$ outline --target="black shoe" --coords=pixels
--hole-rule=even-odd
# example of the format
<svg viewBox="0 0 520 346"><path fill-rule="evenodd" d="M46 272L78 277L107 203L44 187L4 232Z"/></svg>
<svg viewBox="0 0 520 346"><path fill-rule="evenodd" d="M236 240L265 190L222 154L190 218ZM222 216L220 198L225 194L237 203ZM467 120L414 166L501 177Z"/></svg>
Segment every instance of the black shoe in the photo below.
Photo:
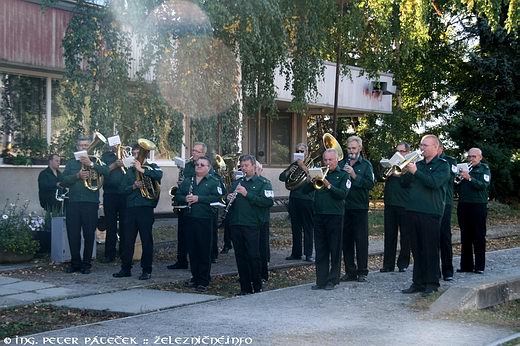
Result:
<svg viewBox="0 0 520 346"><path fill-rule="evenodd" d="M346 274L340 278L340 281L357 281L358 279L357 275L347 274Z"/></svg>
<svg viewBox="0 0 520 346"><path fill-rule="evenodd" d="M399 272L406 272L407 268L399 268Z"/></svg>
<svg viewBox="0 0 520 346"><path fill-rule="evenodd" d="M417 287L413 285L410 286L410 287L401 291L404 294L409 294L421 292L425 291L426 290Z"/></svg>
<svg viewBox="0 0 520 346"><path fill-rule="evenodd" d="M89 268L82 268L81 271L82 274L89 274L91 273L91 269Z"/></svg>
<svg viewBox="0 0 520 346"><path fill-rule="evenodd" d="M207 286L201 285L199 285L196 287L196 291L201 292L206 292L207 290Z"/></svg>
<svg viewBox="0 0 520 346"><path fill-rule="evenodd" d="M435 288L426 288L421 294L422 297L426 297L429 296L435 292L437 292L437 289Z"/></svg>
<svg viewBox="0 0 520 346"><path fill-rule="evenodd" d="M357 279L358 282L367 282L367 276L365 275L359 275Z"/></svg>
<svg viewBox="0 0 520 346"><path fill-rule="evenodd" d="M393 272L394 270L395 269L385 268L381 268L380 271L382 273L389 272Z"/></svg>
<svg viewBox="0 0 520 346"><path fill-rule="evenodd" d="M473 273L478 274L484 274L484 271L482 270L474 270Z"/></svg>
<svg viewBox="0 0 520 346"><path fill-rule="evenodd" d="M69 266L64 269L65 274L66 273L70 273L79 272L81 271L81 268L71 267L73 266Z"/></svg>
<svg viewBox="0 0 520 346"><path fill-rule="evenodd" d="M243 291L239 291L241 292L237 295L243 296L251 294L251 292Z"/></svg>
<svg viewBox="0 0 520 346"><path fill-rule="evenodd" d="M119 272L113 274L112 276L116 278L129 277L131 276L131 272L129 271L124 270L120 270Z"/></svg>
<svg viewBox="0 0 520 346"><path fill-rule="evenodd" d="M325 286L313 285L312 287L311 285L311 290L320 290L325 288Z"/></svg>
<svg viewBox="0 0 520 346"><path fill-rule="evenodd" d="M188 266L187 262L186 264L178 262L174 263L176 264L169 265L168 264L167 269L188 269Z"/></svg>
<svg viewBox="0 0 520 346"><path fill-rule="evenodd" d="M189 288L196 288L198 286L195 282L190 280L185 281L183 285L184 287Z"/></svg>
<svg viewBox="0 0 520 346"><path fill-rule="evenodd" d="M329 283L326 284L324 288L324 290L334 290L336 288L336 284L335 286L334 284L329 282Z"/></svg>
<svg viewBox="0 0 520 346"><path fill-rule="evenodd" d="M139 277L138 279L141 280L147 280L151 279L151 273L147 273L143 272Z"/></svg>
<svg viewBox="0 0 520 346"><path fill-rule="evenodd" d="M311 263L315 262L315 261L314 257L310 256L306 256L305 259L306 262L311 262Z"/></svg>
<svg viewBox="0 0 520 346"><path fill-rule="evenodd" d="M457 269L456 272L458 273L473 272L473 270L469 270Z"/></svg>
<svg viewBox="0 0 520 346"><path fill-rule="evenodd" d="M289 260L300 260L302 259L301 255L300 257L292 256L292 255L287 257L284 259Z"/></svg>
<svg viewBox="0 0 520 346"><path fill-rule="evenodd" d="M453 276L446 276L442 279L445 281L452 281L453 280Z"/></svg>

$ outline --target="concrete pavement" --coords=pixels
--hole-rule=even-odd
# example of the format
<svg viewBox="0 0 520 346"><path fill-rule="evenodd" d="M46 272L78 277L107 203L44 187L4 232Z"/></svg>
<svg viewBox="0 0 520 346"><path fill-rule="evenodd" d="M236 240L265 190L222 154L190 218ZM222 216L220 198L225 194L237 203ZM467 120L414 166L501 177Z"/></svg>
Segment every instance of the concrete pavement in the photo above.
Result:
<svg viewBox="0 0 520 346"><path fill-rule="evenodd" d="M182 337L179 341L187 341L191 344L201 344L200 339L188 339L205 336L216 338L223 336L226 340L242 340L242 344L248 343L256 345L403 345L410 344L433 345L486 345L515 333L511 329L467 323L441 318L430 312L414 309L411 305L418 295L404 295L399 291L411 284L411 271L404 273L387 273L371 272L367 283L343 283L332 291L312 291L309 284L251 295L217 300L146 314L34 335L35 341L43 340L43 337L76 337L79 344L90 344L93 337L101 338L120 336L132 338L139 344L151 344L155 342L166 344L177 344L175 337ZM489 253L486 275L467 273L456 275L454 281L442 284L442 288L473 284L492 277L500 277L504 272L520 271L516 266L520 261L520 248ZM226 339L233 337L243 339Z"/></svg>

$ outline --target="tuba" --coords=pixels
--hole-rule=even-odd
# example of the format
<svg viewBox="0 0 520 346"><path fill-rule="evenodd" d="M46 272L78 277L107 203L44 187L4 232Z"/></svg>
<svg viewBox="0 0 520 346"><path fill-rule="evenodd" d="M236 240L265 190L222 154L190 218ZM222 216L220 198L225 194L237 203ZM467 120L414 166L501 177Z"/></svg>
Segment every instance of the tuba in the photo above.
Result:
<svg viewBox="0 0 520 346"><path fill-rule="evenodd" d="M95 131L93 135L94 139L87 149L88 157L94 160L95 164L101 165L105 165L104 164L100 157L100 153L96 149L97 147L106 144L107 142L106 138L99 132ZM88 189L92 191L98 191L103 184L104 177L89 166L83 166L82 170L89 172L89 176L84 182L84 186Z"/></svg>
<svg viewBox="0 0 520 346"><path fill-rule="evenodd" d="M223 157L221 155L217 154L216 154L214 158L214 161L213 168L218 174L222 176L223 175L226 173L226 164Z"/></svg>
<svg viewBox="0 0 520 346"><path fill-rule="evenodd" d="M143 181L143 186L140 188L141 196L148 199L153 200L158 200L160 193L160 186L158 182L145 175L141 173L136 171L136 181ZM136 160L140 162L143 168L147 168L150 169L150 167L144 164L146 160L148 154L151 150L155 150L156 147L154 143L144 138L138 139L139 151L138 155Z"/></svg>
<svg viewBox="0 0 520 346"><path fill-rule="evenodd" d="M288 190L292 190L296 189L302 185L307 179L307 172L300 168L297 162L292 162L287 171L288 176L285 182L285 186ZM322 139L325 149L329 149L334 148L338 153L338 161L341 161L343 158L343 152L341 147L336 139L329 133L325 133ZM307 157L304 162L305 166L308 168L312 166L315 159Z"/></svg>

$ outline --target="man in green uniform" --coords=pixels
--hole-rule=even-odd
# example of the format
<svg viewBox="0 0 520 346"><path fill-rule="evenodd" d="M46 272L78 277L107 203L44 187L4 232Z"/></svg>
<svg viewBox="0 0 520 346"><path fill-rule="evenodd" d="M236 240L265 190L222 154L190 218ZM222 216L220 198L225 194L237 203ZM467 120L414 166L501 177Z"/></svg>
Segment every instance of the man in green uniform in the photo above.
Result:
<svg viewBox="0 0 520 346"><path fill-rule="evenodd" d="M269 278L268 265L270 261L270 251L269 236L270 214L270 205L269 207L261 208L260 213L259 240L259 246L261 266L261 277L263 281L268 281ZM262 176L263 171L263 167L260 162L256 161L255 170L255 175L265 180L268 185L267 189L272 191L272 185L270 181L266 178Z"/></svg>
<svg viewBox="0 0 520 346"><path fill-rule="evenodd" d="M59 181L61 173L59 169L60 163L60 156L56 154L51 154L48 159L48 167L39 173L38 180L40 206L48 212L56 212L60 210L62 203L56 200L56 191L63 188L62 187Z"/></svg>
<svg viewBox="0 0 520 346"><path fill-rule="evenodd" d="M140 189L144 186L143 177L150 178L152 185L154 181L160 184L163 174L162 170L154 163L146 162L140 163L139 160L134 160L134 166L129 168L122 182L122 190L127 196L126 204L127 210L125 217L125 224L124 228L126 233L124 239L121 269L118 273L112 275L117 278L131 276L132 261L133 257L135 243L138 232L142 243L142 250L141 263L142 273L139 277L139 280L147 280L151 278L153 257L153 239L152 228L154 221L154 209L158 203L158 198L154 199L150 199L143 196Z"/></svg>
<svg viewBox="0 0 520 346"><path fill-rule="evenodd" d="M188 269L187 235L187 227L184 221L184 209L181 209L178 216L177 239L177 262L166 267L169 269ZM206 155L207 149L206 144L199 142L195 142L191 151L191 159L185 163L185 166L183 170L183 174L178 183L179 187L183 180L189 180L195 176L195 164L198 159ZM209 173L213 174L213 169L211 168Z"/></svg>
<svg viewBox="0 0 520 346"><path fill-rule="evenodd" d="M481 162L482 158L482 151L478 148L471 148L467 156L472 168L470 172L464 171L460 174L462 181L458 184L457 189L459 197L457 212L459 224L461 231L461 260L459 272L472 272L482 274L485 269L485 245L488 193L491 177L489 166Z"/></svg>
<svg viewBox="0 0 520 346"><path fill-rule="evenodd" d="M348 174L339 168L338 163L338 154L335 149L329 148L323 154L323 165L329 168L327 176L323 180L323 187L316 190L314 198L314 231L315 247L316 285L311 286L313 290L322 289L329 290L333 290L339 282L341 267L341 259L342 239L343 217L345 210L345 200L351 185ZM314 182L312 181L305 185L304 192L308 192L314 189Z"/></svg>
<svg viewBox="0 0 520 346"><path fill-rule="evenodd" d="M262 288L261 273L260 246L259 244L262 209L271 207L274 203L273 201L274 195L271 187L266 179L255 175L255 169L256 159L251 155L244 155L240 157L240 166L245 176L233 182L231 190L233 192L228 195L228 203L232 203L228 213L229 223L231 230L231 234L239 276L241 290L240 295L260 292Z"/></svg>
<svg viewBox="0 0 520 346"><path fill-rule="evenodd" d="M398 232L400 233L400 249L397 261L397 266L400 272L405 272L409 265L410 259L410 243L408 234L406 234L404 224L406 221L406 213L405 208L408 197L409 189L401 186L401 175L393 174L385 181L384 196L384 254L383 267L379 272L393 272L396 264L395 260L396 256ZM396 149L404 158L410 151L410 144L403 142L397 145Z"/></svg>
<svg viewBox="0 0 520 346"><path fill-rule="evenodd" d="M106 177L109 172L109 167L92 162L88 156L81 156L79 160L72 159L67 162L64 172L60 177L60 181L64 187L69 187L69 198L68 207L66 210L66 224L71 256L71 265L64 270L69 273L80 271L84 274L89 274L91 271L91 261L95 237L95 232L98 219L99 197L99 190L90 190L85 186L85 182L94 171ZM77 151L84 151L88 149L91 141L86 137L80 137L77 141ZM84 240L84 246L83 257L80 253L82 235Z"/></svg>
<svg viewBox="0 0 520 346"><path fill-rule="evenodd" d="M343 166L343 170L349 174L352 185L349 193L349 197L345 202L345 210L343 230L343 254L346 274L341 280L350 281L366 282L368 273L368 220L369 192L374 186L374 176L372 166L370 162L361 156L362 144L362 139L357 136L352 136L347 139L347 150L348 154Z"/></svg>
<svg viewBox="0 0 520 346"><path fill-rule="evenodd" d="M292 240L292 248L291 255L285 258L288 260L302 260L302 232L303 234L303 253L307 262L314 262L313 253L313 211L314 189L307 193L303 193L303 185L290 191L289 198L288 210L291 222ZM303 143L299 143L296 147L296 152L304 154L304 158L308 156L308 149L307 145ZM289 170L292 165L280 174L279 180L285 182L289 176ZM297 159L297 163L301 170L307 171L304 161Z"/></svg>
<svg viewBox="0 0 520 346"><path fill-rule="evenodd" d="M442 277L445 281L449 281L453 280L453 275L454 271L452 262L453 258L452 245L451 218L453 200L454 180L458 172L457 163L456 159L450 156L444 154L444 148L442 143L440 143L439 150L439 156L447 161L450 166L450 178L446 183L446 194L444 214L441 221L440 236L440 244L441 270Z"/></svg>
<svg viewBox="0 0 520 346"><path fill-rule="evenodd" d="M105 180L103 186L103 206L106 223L106 229L105 252L103 262L108 263L113 262L116 258L116 253L120 258L122 254L125 233L124 230L124 224L126 209L126 196L121 189L121 184L124 174L121 168L123 165L122 161L117 159L115 151L117 147L113 146L111 151L107 151L101 156L101 160L107 165L116 165L117 169L111 170L109 175ZM119 251L116 251L118 237L119 235Z"/></svg>
<svg viewBox="0 0 520 346"><path fill-rule="evenodd" d="M424 159L416 163L410 163L406 166L407 172L402 178L405 186L410 185L409 197L406 207L406 231L410 236L412 253L414 258L413 279L412 285L407 289L401 291L406 294L418 292L422 292L425 296L437 291L439 284L439 254L440 224L444 211L447 182L450 178L450 168L446 160L438 157L439 139L433 135L426 135L421 139L420 147L423 152Z"/></svg>
<svg viewBox="0 0 520 346"><path fill-rule="evenodd" d="M210 204L219 201L223 193L219 180L215 177L209 174L211 163L207 157L200 157L195 164L195 175L189 179L184 180L178 190L175 197L178 205L186 205L184 217L184 222L188 225L190 230L187 234L187 241L192 277L187 283L187 286L195 288L202 292L206 291L210 282L211 260L211 249L212 243L214 211Z"/></svg>

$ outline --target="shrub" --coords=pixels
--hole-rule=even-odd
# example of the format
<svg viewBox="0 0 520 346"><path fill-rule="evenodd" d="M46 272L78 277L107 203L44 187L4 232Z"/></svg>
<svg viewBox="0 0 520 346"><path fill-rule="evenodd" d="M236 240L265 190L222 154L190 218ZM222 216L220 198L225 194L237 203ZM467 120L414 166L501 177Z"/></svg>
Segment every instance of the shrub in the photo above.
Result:
<svg viewBox="0 0 520 346"><path fill-rule="evenodd" d="M14 204L7 201L0 215L0 251L9 252L22 255L33 255L38 251L39 245L38 241L33 239L33 231L36 231L43 227L43 218L27 213L28 202L20 207L17 200Z"/></svg>

